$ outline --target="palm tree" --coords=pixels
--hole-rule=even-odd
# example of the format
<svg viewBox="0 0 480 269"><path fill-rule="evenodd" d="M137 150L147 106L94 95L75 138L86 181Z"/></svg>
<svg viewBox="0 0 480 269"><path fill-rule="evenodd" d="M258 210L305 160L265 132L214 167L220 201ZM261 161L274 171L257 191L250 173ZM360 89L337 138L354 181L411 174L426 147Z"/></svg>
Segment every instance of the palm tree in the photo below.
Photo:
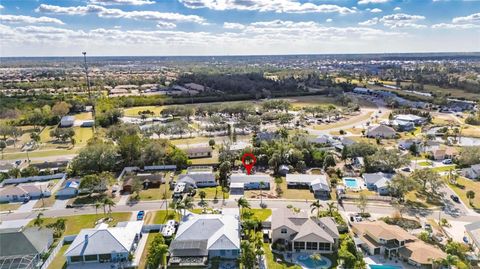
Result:
<svg viewBox="0 0 480 269"><path fill-rule="evenodd" d="M162 266L162 267L167 268L167 255L166 255L168 252L168 246L164 244L163 244L157 247L157 249L158 253L161 258L160 257L160 262Z"/></svg>
<svg viewBox="0 0 480 269"><path fill-rule="evenodd" d="M199 192L199 196L201 200L202 203L206 197L206 192L202 190L202 191Z"/></svg>
<svg viewBox="0 0 480 269"><path fill-rule="evenodd" d="M96 211L96 215L98 215L98 210L102 205L100 202L96 201L94 205L92 206L94 206Z"/></svg>
<svg viewBox="0 0 480 269"><path fill-rule="evenodd" d="M110 208L115 207L116 203L111 199L107 197L103 200L103 203L104 209L107 205L108 207L108 211L110 215L112 211L112 209Z"/></svg>
<svg viewBox="0 0 480 269"><path fill-rule="evenodd" d="M451 266L456 264L458 260L458 258L456 256L449 254L442 260L442 264L448 267L449 268L451 268Z"/></svg>
<svg viewBox="0 0 480 269"><path fill-rule="evenodd" d="M335 202L330 202L326 204L327 206L328 215L331 217L333 217L333 213L336 211L336 207Z"/></svg>
<svg viewBox="0 0 480 269"><path fill-rule="evenodd" d="M237 202L237 206L239 207L241 215L243 215L243 209L246 208L250 208L250 204L249 203L244 197L240 197Z"/></svg>
<svg viewBox="0 0 480 269"><path fill-rule="evenodd" d="M476 198L475 197L475 192L472 190L470 190L466 192L466 196L469 200L469 204L472 205L472 199Z"/></svg>
<svg viewBox="0 0 480 269"><path fill-rule="evenodd" d="M44 219L42 217L44 214L40 212L41 213L38 213L36 218L34 222L34 226L41 227L44 221Z"/></svg>
<svg viewBox="0 0 480 269"><path fill-rule="evenodd" d="M265 182L261 181L259 182L260 190L260 201L261 199L260 206L264 205L263 204L263 189L266 185L265 186Z"/></svg>
<svg viewBox="0 0 480 269"><path fill-rule="evenodd" d="M320 202L321 201L317 200L310 205L311 211L312 214L315 210L316 212L316 217L318 220L319 216L320 208L324 207L323 206Z"/></svg>

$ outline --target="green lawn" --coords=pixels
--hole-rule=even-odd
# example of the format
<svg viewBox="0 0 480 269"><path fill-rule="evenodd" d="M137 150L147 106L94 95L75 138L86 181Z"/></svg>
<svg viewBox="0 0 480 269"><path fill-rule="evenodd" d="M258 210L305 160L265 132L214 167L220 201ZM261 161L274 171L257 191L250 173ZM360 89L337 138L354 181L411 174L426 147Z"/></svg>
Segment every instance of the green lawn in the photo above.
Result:
<svg viewBox="0 0 480 269"><path fill-rule="evenodd" d="M440 198L435 198L428 194L423 193L418 191L411 191L405 195L405 199L407 204L413 207L424 208L429 208L433 207L442 206L443 204Z"/></svg>
<svg viewBox="0 0 480 269"><path fill-rule="evenodd" d="M51 263L48 267L48 269L61 269L66 268L66 260L64 256L63 255L70 245L70 243L65 243L61 248Z"/></svg>
<svg viewBox="0 0 480 269"><path fill-rule="evenodd" d="M271 215L272 214L272 210L270 209L245 209L243 213L245 214L247 212L252 212L253 214L252 218L255 219L259 219L257 220L263 221L267 220Z"/></svg>
<svg viewBox="0 0 480 269"><path fill-rule="evenodd" d="M87 228L91 228L95 227L95 222L100 219L104 217L103 213L99 213L98 215L94 214L70 216L62 217L60 218L66 219L66 227L64 235L71 235L78 234L81 229ZM113 213L111 214L113 221L109 223L108 222L109 226L115 226L119 222L123 221L127 221L131 218L131 213L127 212L123 212L121 213ZM58 218L44 218L43 226L44 226L50 223L54 223ZM34 219L29 223L29 227L33 225Z"/></svg>
<svg viewBox="0 0 480 269"><path fill-rule="evenodd" d="M455 191L455 192L462 200L468 207L473 208L480 209L480 182L471 180L467 178L461 177L460 176L457 180L457 185L452 184L448 183L449 187ZM476 198L472 199L473 207L470 204L466 196L466 192L468 191L471 190L475 192L475 197Z"/></svg>
<svg viewBox="0 0 480 269"><path fill-rule="evenodd" d="M443 166L437 167L432 168L433 171L438 172L450 172L448 171L454 170L456 169L456 165L447 165Z"/></svg>
<svg viewBox="0 0 480 269"><path fill-rule="evenodd" d="M59 149L41 150L37 150L29 152L29 157L32 158L50 157L55 156L62 156L67 155L76 154L80 148L81 147L76 147L73 149ZM5 153L5 159L26 159L27 157L26 152L17 152L13 153Z"/></svg>
<svg viewBox="0 0 480 269"><path fill-rule="evenodd" d="M157 233L149 233L148 236L146 244L142 253L142 254L138 267L138 269L145 269L147 264L146 263L148 252L150 248L151 243L152 243L154 238Z"/></svg>
<svg viewBox="0 0 480 269"><path fill-rule="evenodd" d="M165 107L157 106L138 106L140 107L135 107L124 109L124 114L125 116L134 117L140 117L138 113L138 112L148 110L155 112L154 113L153 117L154 116L158 117L163 109Z"/></svg>
<svg viewBox="0 0 480 269"><path fill-rule="evenodd" d="M430 161L420 161L416 163L418 165L424 167L431 166L432 164L432 162Z"/></svg>
<svg viewBox="0 0 480 269"><path fill-rule="evenodd" d="M179 220L178 215L176 217L174 211L169 209L168 213L168 217L167 215L167 211L165 210L163 210L155 211L155 215L153 219L153 223L156 224L162 224L166 223L167 220L174 219L178 221Z"/></svg>
<svg viewBox="0 0 480 269"><path fill-rule="evenodd" d="M287 199L299 199L303 200L307 199L309 200L313 200L315 199L314 194L307 189L289 189L287 188L287 184L285 178L282 178L282 183L280 183L281 189L283 190L283 194L281 196L282 198Z"/></svg>
<svg viewBox="0 0 480 269"><path fill-rule="evenodd" d="M76 144L77 145L86 145L89 139L90 140L93 136L93 129L88 127L74 127L75 133L74 140L75 138Z"/></svg>
<svg viewBox="0 0 480 269"><path fill-rule="evenodd" d="M298 265L291 264L283 261L278 263L276 260L278 258L282 259L281 258L280 256L273 254L268 243L264 243L263 246L267 263L267 268L270 269L301 269L302 267Z"/></svg>
<svg viewBox="0 0 480 269"><path fill-rule="evenodd" d="M206 199L215 199L215 196L218 200L222 200L223 199L223 195L221 186L216 186L218 187L214 187L198 188L195 197L195 199L200 199L199 193L203 190L206 194ZM229 193L225 193L225 199L228 199L229 197Z"/></svg>
<svg viewBox="0 0 480 269"><path fill-rule="evenodd" d="M89 120L93 119L92 114L91 112L82 112L84 113L79 113L74 115L76 120Z"/></svg>
<svg viewBox="0 0 480 269"><path fill-rule="evenodd" d="M0 206L0 211L7 211L11 210L13 211L18 209L21 205L21 203L1 203Z"/></svg>
<svg viewBox="0 0 480 269"><path fill-rule="evenodd" d="M169 189L168 184L163 184L158 188L153 188L145 190L140 191L140 200L147 201L156 200L160 200L164 199L165 192L167 199L171 198L171 192Z"/></svg>

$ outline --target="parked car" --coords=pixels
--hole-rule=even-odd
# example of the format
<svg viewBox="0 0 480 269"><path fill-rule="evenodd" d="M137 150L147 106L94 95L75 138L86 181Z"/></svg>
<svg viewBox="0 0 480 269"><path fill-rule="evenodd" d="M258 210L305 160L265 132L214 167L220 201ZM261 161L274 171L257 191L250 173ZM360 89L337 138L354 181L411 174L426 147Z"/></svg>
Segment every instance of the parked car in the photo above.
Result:
<svg viewBox="0 0 480 269"><path fill-rule="evenodd" d="M444 164L451 164L454 162L450 159L446 159L441 162Z"/></svg>
<svg viewBox="0 0 480 269"><path fill-rule="evenodd" d="M450 197L454 202L459 203L460 203L459 197L455 195L451 195Z"/></svg>
<svg viewBox="0 0 480 269"><path fill-rule="evenodd" d="M411 172L411 171L410 167L405 167L401 169L402 171L407 172Z"/></svg>
<svg viewBox="0 0 480 269"><path fill-rule="evenodd" d="M145 213L146 212L142 210L138 212L137 215L137 219L138 221L143 220Z"/></svg>

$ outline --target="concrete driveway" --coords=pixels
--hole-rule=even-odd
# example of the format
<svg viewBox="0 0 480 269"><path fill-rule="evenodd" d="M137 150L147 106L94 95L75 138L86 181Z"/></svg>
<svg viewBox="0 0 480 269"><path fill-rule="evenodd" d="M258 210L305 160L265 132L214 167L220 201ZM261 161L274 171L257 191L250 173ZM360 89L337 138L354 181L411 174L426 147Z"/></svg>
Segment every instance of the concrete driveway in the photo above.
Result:
<svg viewBox="0 0 480 269"><path fill-rule="evenodd" d="M70 199L61 199L57 198L55 201L55 202L52 207L52 209L64 209L66 206L69 200Z"/></svg>
<svg viewBox="0 0 480 269"><path fill-rule="evenodd" d="M38 201L38 200L34 199L36 200L31 200L26 203L21 205L16 211L17 212L31 212L34 206Z"/></svg>

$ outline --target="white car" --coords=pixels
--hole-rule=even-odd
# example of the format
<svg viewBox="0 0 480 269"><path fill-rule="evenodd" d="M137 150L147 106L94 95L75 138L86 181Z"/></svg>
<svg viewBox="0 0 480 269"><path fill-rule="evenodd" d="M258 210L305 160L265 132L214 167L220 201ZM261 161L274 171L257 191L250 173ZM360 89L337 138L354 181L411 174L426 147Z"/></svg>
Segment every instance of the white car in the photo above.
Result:
<svg viewBox="0 0 480 269"><path fill-rule="evenodd" d="M454 162L450 159L446 159L441 162L444 164L451 164Z"/></svg>

